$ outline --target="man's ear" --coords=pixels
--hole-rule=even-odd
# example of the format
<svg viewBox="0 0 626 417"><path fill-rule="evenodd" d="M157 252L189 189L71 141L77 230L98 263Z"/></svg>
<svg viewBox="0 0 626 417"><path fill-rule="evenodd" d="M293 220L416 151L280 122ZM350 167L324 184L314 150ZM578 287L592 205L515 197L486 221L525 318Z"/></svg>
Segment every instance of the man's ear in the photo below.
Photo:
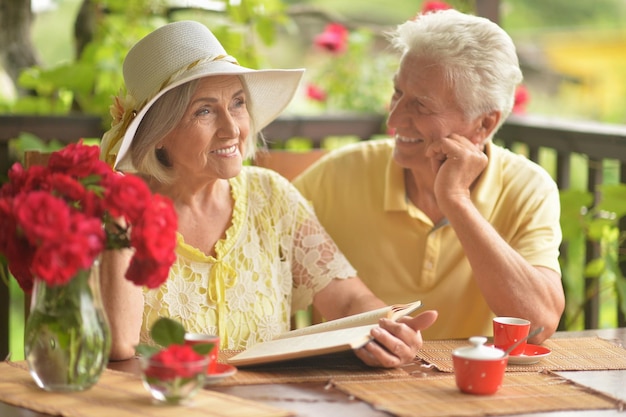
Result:
<svg viewBox="0 0 626 417"><path fill-rule="evenodd" d="M495 110L488 113L484 114L477 120L478 124L477 130L473 142L478 143L484 143L486 139L491 135L498 124L500 120L502 112Z"/></svg>

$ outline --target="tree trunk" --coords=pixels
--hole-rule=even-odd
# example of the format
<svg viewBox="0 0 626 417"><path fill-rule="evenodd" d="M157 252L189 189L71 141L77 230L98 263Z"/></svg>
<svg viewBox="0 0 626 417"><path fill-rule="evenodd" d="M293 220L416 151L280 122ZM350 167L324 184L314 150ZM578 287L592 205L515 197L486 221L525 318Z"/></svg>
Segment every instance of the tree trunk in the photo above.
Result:
<svg viewBox="0 0 626 417"><path fill-rule="evenodd" d="M37 65L40 61L31 41L31 26L33 18L31 7L31 0L0 0L0 63L6 72L16 85L21 70L30 66Z"/></svg>
<svg viewBox="0 0 626 417"><path fill-rule="evenodd" d="M102 7L90 0L83 0L74 23L74 33L76 45L75 54L76 60L79 60L87 44L93 40L96 30L97 10Z"/></svg>

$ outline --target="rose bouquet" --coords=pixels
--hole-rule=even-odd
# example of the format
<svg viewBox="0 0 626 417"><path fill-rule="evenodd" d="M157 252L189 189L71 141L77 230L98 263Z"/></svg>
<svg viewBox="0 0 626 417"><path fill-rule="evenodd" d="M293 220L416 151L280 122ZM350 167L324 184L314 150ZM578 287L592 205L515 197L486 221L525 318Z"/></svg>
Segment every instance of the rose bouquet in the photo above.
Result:
<svg viewBox="0 0 626 417"><path fill-rule="evenodd" d="M0 253L6 257L10 271L24 291L31 292L35 276L52 286L65 284L81 270L89 269L99 255L106 250L126 248L134 248L134 253L125 277L136 284L154 288L164 282L175 259L175 235L177 227L177 218L171 202L162 196L152 194L146 184L138 176L117 174L104 162L99 160L99 148L78 142L51 154L48 166L35 166L25 169L17 162L8 172L9 182L0 189Z"/></svg>
<svg viewBox="0 0 626 417"><path fill-rule="evenodd" d="M8 174L9 181L0 188L0 257L4 256L10 271L25 292L32 292L31 305L24 332L24 353L32 376L41 388L52 391L75 391L87 389L96 383L107 364L110 345L110 331L100 292L99 259L102 252L130 248L133 254L124 276L136 285L155 288L165 281L175 258L177 218L171 201L159 195L153 195L143 180L135 176L118 174L99 158L99 148L78 142L50 155L48 165L25 168L19 163L14 164ZM111 280L110 276L102 276L103 281Z"/></svg>

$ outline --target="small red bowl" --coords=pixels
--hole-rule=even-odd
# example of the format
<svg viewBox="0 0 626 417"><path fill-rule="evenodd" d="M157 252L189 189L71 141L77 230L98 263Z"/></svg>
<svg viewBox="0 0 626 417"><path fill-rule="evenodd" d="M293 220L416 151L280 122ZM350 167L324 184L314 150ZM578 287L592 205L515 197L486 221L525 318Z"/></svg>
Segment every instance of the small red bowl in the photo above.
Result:
<svg viewBox="0 0 626 417"><path fill-rule="evenodd" d="M496 393L503 383L504 375L508 360L508 356L503 356L504 352L499 349L483 346L487 339L484 337L471 337L470 342L475 346L456 349L452 354L456 385L462 392L479 395L490 395Z"/></svg>

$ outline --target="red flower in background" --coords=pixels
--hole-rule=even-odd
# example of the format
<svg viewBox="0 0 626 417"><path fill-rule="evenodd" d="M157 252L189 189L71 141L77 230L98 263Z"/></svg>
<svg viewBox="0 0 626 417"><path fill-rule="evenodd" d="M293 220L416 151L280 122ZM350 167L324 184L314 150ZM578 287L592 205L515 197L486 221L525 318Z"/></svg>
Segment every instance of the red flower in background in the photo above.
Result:
<svg viewBox="0 0 626 417"><path fill-rule="evenodd" d="M31 291L35 277L45 280L48 285L65 285L80 270L88 269L100 253L108 249L134 248L131 265L139 261L150 268L128 268L126 278L138 285L155 288L165 281L175 257L177 218L172 203L160 195L152 195L146 184L137 177L115 173L104 161L99 161L99 147L84 145L80 141L52 154L47 166L34 166L26 170L17 162L9 171L9 182L0 188L0 253L6 257L10 271L25 292ZM138 242L158 242L158 248L149 247Z"/></svg>
<svg viewBox="0 0 626 417"><path fill-rule="evenodd" d="M324 102L326 100L327 96L326 92L321 88L317 86L312 84L308 84L306 90L307 97L312 100L320 102Z"/></svg>
<svg viewBox="0 0 626 417"><path fill-rule="evenodd" d="M515 94L515 98L514 105L512 111L515 114L522 114L526 113L526 107L530 99L530 95L525 85L521 84L517 87Z"/></svg>
<svg viewBox="0 0 626 417"><path fill-rule="evenodd" d="M423 14L436 11L452 9L452 6L451 6L446 3L442 1L427 1L423 3L420 13Z"/></svg>
<svg viewBox="0 0 626 417"><path fill-rule="evenodd" d="M349 32L343 25L336 23L329 23L326 27L324 32L316 36L314 40L316 46L337 54L343 53L347 49L347 45Z"/></svg>

